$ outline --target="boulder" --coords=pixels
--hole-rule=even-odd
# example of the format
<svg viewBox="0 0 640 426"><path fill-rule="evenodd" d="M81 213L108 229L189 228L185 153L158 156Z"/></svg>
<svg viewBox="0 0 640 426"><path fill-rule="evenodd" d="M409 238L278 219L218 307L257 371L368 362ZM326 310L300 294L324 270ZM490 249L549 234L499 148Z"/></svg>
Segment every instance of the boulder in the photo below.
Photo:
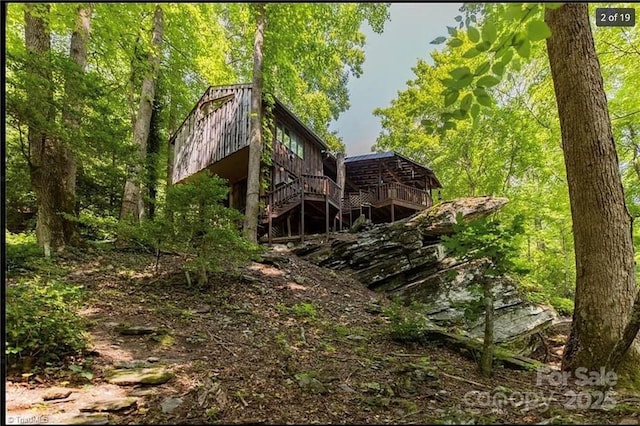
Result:
<svg viewBox="0 0 640 426"><path fill-rule="evenodd" d="M352 233L356 233L362 230L362 228L366 225L367 221L367 220L364 214L362 214L354 221L350 229L351 234Z"/></svg>
<svg viewBox="0 0 640 426"><path fill-rule="evenodd" d="M507 203L507 198L491 197L468 197L440 203L410 217L391 224L379 224L355 235L344 236L339 235L329 244L307 244L294 251L297 255L325 267L349 272L371 289L408 303L417 302L426 316L436 324L443 327L463 327L468 337L483 337L483 313L479 314L477 319L469 321L464 309L479 299L478 285L485 279L484 275L488 260L462 262L450 256L441 241L442 236L452 234L458 215L468 220L486 216L497 211ZM495 323L494 334L497 342L513 342L524 336L529 336L550 325L557 316L552 307L531 305L520 296L515 282L507 276L492 278L492 291L494 295Z"/></svg>

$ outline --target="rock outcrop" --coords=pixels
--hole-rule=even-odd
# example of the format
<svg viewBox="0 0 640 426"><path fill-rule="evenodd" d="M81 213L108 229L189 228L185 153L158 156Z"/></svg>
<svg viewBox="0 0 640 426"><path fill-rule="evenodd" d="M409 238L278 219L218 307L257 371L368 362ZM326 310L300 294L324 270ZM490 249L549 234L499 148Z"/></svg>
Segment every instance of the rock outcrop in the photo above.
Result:
<svg viewBox="0 0 640 426"><path fill-rule="evenodd" d="M483 333L483 316L479 315L475 321L465 320L465 306L480 296L472 290L485 269L483 261L462 262L449 256L445 247L441 243L441 236L453 234L453 226L459 213L466 221L489 215L504 206L508 199L495 197L470 197L440 203L408 218L391 224L380 224L357 234L339 234L329 245L310 241L294 250L296 254L321 266L350 272L372 290L383 292L407 303L419 302L421 309L432 321L441 326L463 328L469 337L481 337ZM497 342L509 342L522 341L550 324L557 316L553 308L545 306L534 306L526 302L519 293L514 281L507 276L496 278L493 284L495 317L495 327L494 334Z"/></svg>

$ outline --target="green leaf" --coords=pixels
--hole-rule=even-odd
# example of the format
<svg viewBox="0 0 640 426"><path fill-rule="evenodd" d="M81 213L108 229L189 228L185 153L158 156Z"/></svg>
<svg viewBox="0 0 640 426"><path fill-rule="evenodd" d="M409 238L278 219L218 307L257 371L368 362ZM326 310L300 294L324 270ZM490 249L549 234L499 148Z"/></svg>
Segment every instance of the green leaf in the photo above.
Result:
<svg viewBox="0 0 640 426"><path fill-rule="evenodd" d="M476 98L480 96L488 96L488 94L485 89L481 87L477 87L477 88L473 90L473 94L474 94Z"/></svg>
<svg viewBox="0 0 640 426"><path fill-rule="evenodd" d="M465 66L466 67L460 67L453 70L448 73L456 80L460 80L466 76L471 74L471 72L469 68Z"/></svg>
<svg viewBox="0 0 640 426"><path fill-rule="evenodd" d="M478 67L474 73L475 76L479 76L484 74L490 69L491 65L489 61L487 61L478 66Z"/></svg>
<svg viewBox="0 0 640 426"><path fill-rule="evenodd" d="M532 20L527 25L527 33L529 40L534 41L538 41L543 40L551 36L551 31L548 25L544 21L540 20Z"/></svg>
<svg viewBox="0 0 640 426"><path fill-rule="evenodd" d="M469 59L475 57L481 53L479 50L474 47L472 47L463 54L462 57L465 58Z"/></svg>
<svg viewBox="0 0 640 426"><path fill-rule="evenodd" d="M458 84L457 83L455 80L448 78L446 79L440 79L440 80L445 87L450 88L457 89Z"/></svg>
<svg viewBox="0 0 640 426"><path fill-rule="evenodd" d="M470 110L470 114L475 122L477 119L480 108L480 106L476 103L475 103L471 106Z"/></svg>
<svg viewBox="0 0 640 426"><path fill-rule="evenodd" d="M459 80L449 79L440 79L443 85L449 89L461 89L469 85L473 78L472 74L468 74L468 75ZM444 94L448 92L447 89L440 94Z"/></svg>
<svg viewBox="0 0 640 426"><path fill-rule="evenodd" d="M451 121L446 121L443 125L443 129L445 130L452 129L456 129L457 127L456 123Z"/></svg>
<svg viewBox="0 0 640 426"><path fill-rule="evenodd" d="M508 5L504 15L506 19L511 21L521 19L521 18L523 14L522 5L517 3L515 4L510 4Z"/></svg>
<svg viewBox="0 0 640 426"><path fill-rule="evenodd" d="M479 42L480 38L480 32L474 27L468 27L467 33L468 33L469 40L474 43L475 43Z"/></svg>
<svg viewBox="0 0 640 426"><path fill-rule="evenodd" d="M452 105L455 103L459 96L459 91L457 90L453 90L446 94L445 95L445 99L444 106L447 107Z"/></svg>
<svg viewBox="0 0 640 426"><path fill-rule="evenodd" d="M453 111L453 118L457 120L463 120L467 117L468 113L468 111L460 109Z"/></svg>
<svg viewBox="0 0 640 426"><path fill-rule="evenodd" d="M496 62L491 68L492 72L497 75L501 77L504 73L505 66L503 62Z"/></svg>
<svg viewBox="0 0 640 426"><path fill-rule="evenodd" d="M527 59L529 58L531 53L530 42L527 38L516 48L517 53L523 58Z"/></svg>
<svg viewBox="0 0 640 426"><path fill-rule="evenodd" d="M473 92L476 99L480 105L487 106L491 106L492 102L490 97L483 88L475 88Z"/></svg>
<svg viewBox="0 0 640 426"><path fill-rule="evenodd" d="M489 44L493 43L496 40L497 36L497 30L494 24L490 21L485 21L482 27L482 39L485 41L489 42Z"/></svg>
<svg viewBox="0 0 640 426"><path fill-rule="evenodd" d="M501 60L502 64L506 66L511 60L513 57L514 53L513 49L509 48L503 55Z"/></svg>
<svg viewBox="0 0 640 426"><path fill-rule="evenodd" d="M463 43L463 41L457 38L454 38L450 40L449 45L451 47L458 47L462 45Z"/></svg>
<svg viewBox="0 0 640 426"><path fill-rule="evenodd" d="M469 92L462 100L460 104L460 109L465 112L469 111L471 105L473 100L473 95Z"/></svg>
<svg viewBox="0 0 640 426"><path fill-rule="evenodd" d="M447 30L450 35L456 35L457 31L457 30L455 27L451 27L447 26Z"/></svg>
<svg viewBox="0 0 640 426"><path fill-rule="evenodd" d="M479 79L476 84L481 87L492 87L498 84L501 81L497 78L492 76L484 76Z"/></svg>
<svg viewBox="0 0 640 426"><path fill-rule="evenodd" d="M454 18L456 22L460 22L462 21L462 17L463 16L459 15Z"/></svg>
<svg viewBox="0 0 640 426"><path fill-rule="evenodd" d="M483 41L483 42L476 44L475 48L479 51L482 52L489 50L490 46L491 48L491 43L487 41Z"/></svg>
<svg viewBox="0 0 640 426"><path fill-rule="evenodd" d="M512 63L512 66L515 71L520 71L521 69L521 63L519 59L520 58L515 58Z"/></svg>
<svg viewBox="0 0 640 426"><path fill-rule="evenodd" d="M431 41L430 44L438 45L444 43L447 39L446 37L442 36L440 36Z"/></svg>
<svg viewBox="0 0 640 426"><path fill-rule="evenodd" d="M549 3L545 3L545 7L548 9L557 9L561 7L564 3L551 2Z"/></svg>
<svg viewBox="0 0 640 426"><path fill-rule="evenodd" d="M421 122L421 124L422 126L431 128L432 127L436 124L435 123L433 120L427 119L423 119Z"/></svg>

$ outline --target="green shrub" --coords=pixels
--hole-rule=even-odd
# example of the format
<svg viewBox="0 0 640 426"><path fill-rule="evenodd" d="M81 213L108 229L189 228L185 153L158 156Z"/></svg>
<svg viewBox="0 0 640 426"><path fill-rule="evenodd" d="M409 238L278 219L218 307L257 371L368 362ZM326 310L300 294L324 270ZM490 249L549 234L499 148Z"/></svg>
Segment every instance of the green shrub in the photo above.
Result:
<svg viewBox="0 0 640 426"><path fill-rule="evenodd" d="M116 237L118 221L114 216L100 216L87 209L81 210L77 219L79 231L83 238L91 240L108 240Z"/></svg>
<svg viewBox="0 0 640 426"><path fill-rule="evenodd" d="M6 353L9 365L25 368L32 366L42 365L46 362L59 360L84 348L86 344L84 323L75 310L79 305L81 294L81 287L75 286L53 279L46 281L38 277L31 280L24 280L6 287Z"/></svg>
<svg viewBox="0 0 640 426"><path fill-rule="evenodd" d="M219 177L201 173L190 178L188 182L174 185L167 188L166 197L165 214L157 215L155 219L144 221L139 225L124 223L120 224L119 233L120 238L133 240L142 245L152 248L180 253L185 257L184 268L188 271L197 272L200 285L206 282L206 273L232 269L245 263L260 252L260 247L243 238L240 229L243 217L237 210L225 207L222 203L226 199L228 191L226 181Z"/></svg>
<svg viewBox="0 0 640 426"><path fill-rule="evenodd" d="M421 313L411 308L403 310L399 304L395 304L391 307L384 310L384 314L389 317L390 321L388 332L393 340L404 342L414 342L423 340L423 332L428 328L429 322L428 318Z"/></svg>
<svg viewBox="0 0 640 426"><path fill-rule="evenodd" d="M564 316L572 316L574 309L574 301L570 299L561 297L551 297L549 301L551 305L555 308L558 313Z"/></svg>
<svg viewBox="0 0 640 426"><path fill-rule="evenodd" d="M304 318L315 319L316 315L317 315L317 311L315 307L312 303L306 302L302 302L297 304L292 307L292 311L297 317Z"/></svg>
<svg viewBox="0 0 640 426"><path fill-rule="evenodd" d="M33 233L25 233L15 234L5 229L6 247L6 259L7 263L6 267L9 274L19 269L29 268L29 262L35 259L43 257L43 250L38 246L35 234Z"/></svg>

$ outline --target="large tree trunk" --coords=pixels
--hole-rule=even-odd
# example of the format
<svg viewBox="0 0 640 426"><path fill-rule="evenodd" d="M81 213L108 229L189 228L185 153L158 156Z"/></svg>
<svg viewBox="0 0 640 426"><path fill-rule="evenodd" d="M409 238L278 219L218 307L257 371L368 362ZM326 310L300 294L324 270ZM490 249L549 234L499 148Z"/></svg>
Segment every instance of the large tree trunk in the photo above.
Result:
<svg viewBox="0 0 640 426"><path fill-rule="evenodd" d="M50 56L51 35L47 23L50 7L46 4L25 5L25 45L29 55L28 62L31 81L26 94L28 103L32 108L28 128L29 162L31 185L36 195L38 212L36 231L39 245L44 248L45 255L49 256L52 249L57 250L63 249L65 244L64 223L61 207L65 198L64 189L61 179L61 171L64 167L64 152L59 141L51 135L50 129L55 119L55 109L53 103L53 89L51 85Z"/></svg>
<svg viewBox="0 0 640 426"><path fill-rule="evenodd" d="M128 177L125 184L120 215L120 220L129 220L140 221L145 217L143 186L142 180L143 176L143 167L147 154L147 143L150 129L156 85L160 62L163 31L163 11L159 4L155 9L152 32L151 51L148 55L149 70L145 75L143 80L139 105L134 125L133 134L134 143L139 147L139 158L133 174Z"/></svg>
<svg viewBox="0 0 640 426"><path fill-rule="evenodd" d="M62 112L63 122L72 138L75 138L79 131L82 105L82 98L78 91L78 81L86 69L87 61L87 49L89 37L92 9L92 5L82 4L78 7L75 28L71 37L69 56L77 67L65 79L65 95L66 99L65 106ZM78 165L73 148L69 142L61 146L62 176L64 195L62 210L66 212L76 212L76 180L78 169ZM65 239L68 243L77 244L79 240L76 221L64 219L63 223Z"/></svg>
<svg viewBox="0 0 640 426"><path fill-rule="evenodd" d="M260 177L262 149L262 105L263 75L262 71L263 61L263 44L265 24L265 3L259 3L255 5L256 11L256 29L254 43L254 57L251 99L250 137L246 205L244 224L244 236L252 242L257 242L257 232L259 209Z"/></svg>
<svg viewBox="0 0 640 426"><path fill-rule="evenodd" d="M574 232L577 277L573 323L571 334L564 353L563 368L569 371L581 367L596 371L605 366L612 349L621 337L637 292L634 271L635 266L631 230L631 218L626 207L603 81L590 27L587 4L569 3L555 10L547 9L545 19L553 34L547 41L547 45L560 121ZM627 355L627 360L640 359L637 345ZM640 374L638 364L628 364L636 377Z"/></svg>

